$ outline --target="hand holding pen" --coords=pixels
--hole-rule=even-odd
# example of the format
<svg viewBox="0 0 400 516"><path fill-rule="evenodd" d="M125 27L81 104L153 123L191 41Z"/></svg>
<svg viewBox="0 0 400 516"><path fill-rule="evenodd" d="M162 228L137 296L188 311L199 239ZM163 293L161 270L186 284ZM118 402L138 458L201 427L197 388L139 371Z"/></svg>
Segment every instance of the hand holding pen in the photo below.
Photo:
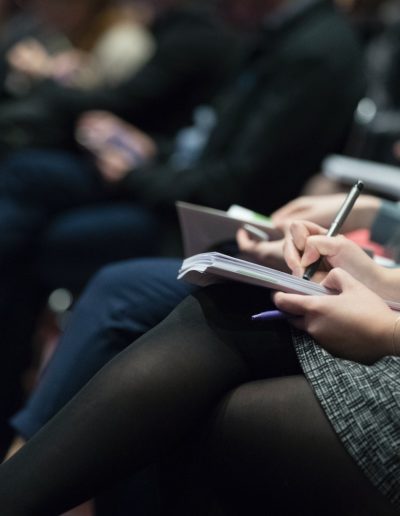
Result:
<svg viewBox="0 0 400 516"><path fill-rule="evenodd" d="M328 236L323 228L314 224L306 222L298 222L291 229L292 233L290 239L293 246L300 241L301 245L305 241L303 255L297 251L293 253L286 248L286 259L289 252L292 269L299 271L297 275L302 276L305 267L320 256L324 255L327 271L317 273L319 277L325 279L331 273L341 269L373 291L381 297L387 299L397 299L396 294L393 289L393 283L391 275L392 271L380 266L369 257L362 248L344 236L340 235L334 238ZM275 319L287 319L298 318L299 314L291 312L288 306L281 307L282 312L277 311L261 313L254 316L252 320L265 321ZM305 298L310 296L298 296ZM331 287L333 285L324 285Z"/></svg>
<svg viewBox="0 0 400 516"><path fill-rule="evenodd" d="M330 237L336 236L340 231L343 224L350 213L356 201L364 187L363 181L357 181L348 194L343 203L339 211L334 219L331 224L327 233L327 236ZM318 269L322 259L321 255L317 260L309 265L305 271L303 277L305 279L310 280L315 273Z"/></svg>
<svg viewBox="0 0 400 516"><path fill-rule="evenodd" d="M359 246L342 236L332 238L327 235L335 233L344 221L360 190L361 185L357 184L358 193L352 189L351 201L344 204L331 226L331 231L327 233L325 229L313 223L301 221L291 224L290 233L286 239L284 248L285 260L294 274L298 276L303 276L305 269L319 261L324 256L328 268L341 267L364 283L374 289L383 284L382 279L382 268L378 267L365 253ZM328 273L318 273L320 280Z"/></svg>
<svg viewBox="0 0 400 516"><path fill-rule="evenodd" d="M284 257L287 264L294 275L301 277L307 274L307 279L314 273L320 263L322 255L327 258L334 255L339 251L333 248L335 240L328 237L333 234L333 230L337 232L340 226L346 220L342 213L349 213L349 204L346 200L339 212L340 218L335 217L334 222L331 227L333 228L330 232L318 225L311 222L303 221L293 222L290 227L290 231L288 236L285 240L284 249ZM326 273L317 272L319 273L314 279L318 281L322 280ZM358 195L351 194L351 205L353 205ZM320 235L325 235L321 240L316 237ZM311 270L305 270L311 265L313 266ZM347 206L345 212L343 210L343 206ZM331 266L341 266L336 263ZM338 224L338 219L341 224Z"/></svg>

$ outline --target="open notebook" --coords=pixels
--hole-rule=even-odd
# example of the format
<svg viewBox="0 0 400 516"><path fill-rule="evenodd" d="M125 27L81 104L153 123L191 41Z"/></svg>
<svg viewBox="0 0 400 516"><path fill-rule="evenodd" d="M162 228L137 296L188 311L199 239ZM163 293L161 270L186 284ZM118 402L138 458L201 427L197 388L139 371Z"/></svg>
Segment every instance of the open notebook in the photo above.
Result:
<svg viewBox="0 0 400 516"><path fill-rule="evenodd" d="M200 286L205 286L225 280L233 280L281 291L309 295L320 295L335 294L335 292L327 289L317 283L293 276L287 273L219 253L211 252L209 253L204 253L189 257L183 261L178 278ZM392 301L385 301L391 309L400 311L400 303Z"/></svg>
<svg viewBox="0 0 400 516"><path fill-rule="evenodd" d="M257 213L237 205L233 205L227 212L223 211L180 201L176 203L180 224L185 256L189 256L214 249L220 244L224 244L229 240L235 240L236 231L246 223L249 223L259 229L266 233L271 240L282 238L282 232L274 226L270 218Z"/></svg>

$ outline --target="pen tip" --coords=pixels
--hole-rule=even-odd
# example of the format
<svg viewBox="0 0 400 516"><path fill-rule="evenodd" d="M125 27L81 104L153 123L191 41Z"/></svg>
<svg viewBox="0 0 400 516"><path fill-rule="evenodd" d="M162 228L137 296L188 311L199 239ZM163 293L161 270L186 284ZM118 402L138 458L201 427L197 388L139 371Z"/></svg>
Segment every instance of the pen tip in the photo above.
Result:
<svg viewBox="0 0 400 516"><path fill-rule="evenodd" d="M363 181L359 180L358 180L356 184L356 186L360 192L364 187L364 185Z"/></svg>

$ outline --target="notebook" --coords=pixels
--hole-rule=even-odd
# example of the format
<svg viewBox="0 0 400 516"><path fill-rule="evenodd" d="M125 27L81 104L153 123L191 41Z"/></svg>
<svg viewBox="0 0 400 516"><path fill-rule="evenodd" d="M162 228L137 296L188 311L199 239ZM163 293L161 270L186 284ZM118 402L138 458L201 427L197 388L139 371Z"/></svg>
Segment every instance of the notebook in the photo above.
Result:
<svg viewBox="0 0 400 516"><path fill-rule="evenodd" d="M335 294L335 291L329 290L317 283L293 276L287 273L263 266L237 258L215 252L203 253L186 258L183 262L178 275L178 278L199 286L205 286L226 280L230 280L242 282L284 292L308 295L330 295ZM389 307L400 312L400 303L393 301L386 301Z"/></svg>
<svg viewBox="0 0 400 516"><path fill-rule="evenodd" d="M185 256L190 256L215 249L218 245L234 240L237 230L245 224L249 223L267 234L270 240L274 240L283 237L282 231L275 227L270 218L257 213L237 205L231 206L228 211L223 211L189 203L178 201L176 205L180 224Z"/></svg>

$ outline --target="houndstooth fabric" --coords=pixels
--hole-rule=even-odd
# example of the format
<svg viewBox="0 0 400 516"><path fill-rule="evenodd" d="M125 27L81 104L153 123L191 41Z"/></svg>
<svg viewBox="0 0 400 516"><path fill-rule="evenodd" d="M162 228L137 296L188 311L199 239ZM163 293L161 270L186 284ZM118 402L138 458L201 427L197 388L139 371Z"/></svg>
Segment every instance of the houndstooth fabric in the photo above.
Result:
<svg viewBox="0 0 400 516"><path fill-rule="evenodd" d="M358 464L373 484L394 504L400 507L400 357L386 357L371 366L362 365L351 361L335 358L316 344L311 337L303 333L293 332L296 351L304 372L312 386L327 416L346 449Z"/></svg>

